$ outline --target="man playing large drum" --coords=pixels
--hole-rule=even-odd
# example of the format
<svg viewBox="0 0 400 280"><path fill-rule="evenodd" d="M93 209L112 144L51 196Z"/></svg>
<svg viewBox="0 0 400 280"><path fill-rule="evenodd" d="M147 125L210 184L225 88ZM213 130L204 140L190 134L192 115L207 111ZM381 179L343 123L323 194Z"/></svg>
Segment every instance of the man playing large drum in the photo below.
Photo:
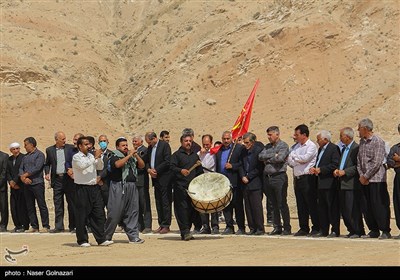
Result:
<svg viewBox="0 0 400 280"><path fill-rule="evenodd" d="M191 199L187 192L190 182L197 176L203 173L203 169L201 164L198 164L199 160L199 156L192 149L193 136L189 135L182 135L180 139L181 143L181 147L177 151L172 154L171 161L171 169L176 178L173 183L174 191L174 209L176 218L181 234L181 239L187 241L194 239L190 232L190 229L192 221L192 216L196 213L191 203Z"/></svg>

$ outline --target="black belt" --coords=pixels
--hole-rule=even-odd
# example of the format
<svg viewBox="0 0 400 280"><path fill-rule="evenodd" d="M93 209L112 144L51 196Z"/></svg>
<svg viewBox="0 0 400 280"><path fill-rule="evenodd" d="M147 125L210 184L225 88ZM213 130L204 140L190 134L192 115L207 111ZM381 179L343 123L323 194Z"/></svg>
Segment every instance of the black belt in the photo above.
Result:
<svg viewBox="0 0 400 280"><path fill-rule="evenodd" d="M310 176L312 174L305 174L298 176L294 176L295 179L300 179L306 176Z"/></svg>
<svg viewBox="0 0 400 280"><path fill-rule="evenodd" d="M67 174L65 173L59 173L61 174L56 174L57 177L63 177Z"/></svg>
<svg viewBox="0 0 400 280"><path fill-rule="evenodd" d="M285 172L275 172L277 173L269 174L265 174L265 176L269 178L277 176L283 174L287 173Z"/></svg>

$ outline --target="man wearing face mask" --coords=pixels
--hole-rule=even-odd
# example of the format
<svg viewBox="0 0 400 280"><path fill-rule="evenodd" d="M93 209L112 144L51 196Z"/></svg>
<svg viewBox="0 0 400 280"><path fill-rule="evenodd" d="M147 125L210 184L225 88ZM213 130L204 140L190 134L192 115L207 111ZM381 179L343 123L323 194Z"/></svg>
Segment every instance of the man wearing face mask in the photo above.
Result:
<svg viewBox="0 0 400 280"><path fill-rule="evenodd" d="M104 202L105 207L107 207L109 191L109 184L107 166L112 153L112 151L108 149L108 144L109 142L107 136L103 134L104 135L100 135L98 139L98 143L102 152L101 158L102 158L104 165L104 166L103 170L98 170L97 172L98 180L98 184L101 190L101 194Z"/></svg>

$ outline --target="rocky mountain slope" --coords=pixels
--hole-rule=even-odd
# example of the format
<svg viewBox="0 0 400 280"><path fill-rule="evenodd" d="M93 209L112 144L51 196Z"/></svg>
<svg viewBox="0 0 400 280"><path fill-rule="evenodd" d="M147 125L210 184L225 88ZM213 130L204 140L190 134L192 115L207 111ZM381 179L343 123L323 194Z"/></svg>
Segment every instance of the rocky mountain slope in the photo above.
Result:
<svg viewBox="0 0 400 280"><path fill-rule="evenodd" d="M192 127L196 133L196 141L203 133L210 133L219 138L222 131L231 128L257 79L261 81L255 100L250 128L265 142L265 128L271 125L281 126L284 140L291 142L290 137L295 126L301 123L310 124L313 141L318 130L329 129L337 141L339 129L344 126L356 127L359 119L369 117L374 121L377 133L390 143L398 142L397 126L400 121L399 66L400 5L398 1L322 1L312 0L296 1L286 0L264 1L165 1L26 1L3 0L0 5L1 11L0 49L1 115L0 149L6 151L10 141L21 141L27 136L36 136L42 148L53 143L53 133L58 130L64 130L70 140L77 131L96 136L106 132L113 141L117 136L166 129L172 131L173 147L178 147L180 131L185 127Z"/></svg>

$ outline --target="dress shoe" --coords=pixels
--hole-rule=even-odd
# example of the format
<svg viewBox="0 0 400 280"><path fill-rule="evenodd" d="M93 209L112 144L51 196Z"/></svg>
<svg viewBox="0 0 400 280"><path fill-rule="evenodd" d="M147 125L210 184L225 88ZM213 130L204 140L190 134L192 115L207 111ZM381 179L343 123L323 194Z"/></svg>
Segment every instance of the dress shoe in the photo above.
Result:
<svg viewBox="0 0 400 280"><path fill-rule="evenodd" d="M264 232L266 231L258 230L253 234L257 236L263 235L266 233Z"/></svg>
<svg viewBox="0 0 400 280"><path fill-rule="evenodd" d="M319 232L310 236L314 238L326 237L329 235L326 233Z"/></svg>
<svg viewBox="0 0 400 280"><path fill-rule="evenodd" d="M280 229L274 228L276 229L272 229L274 230L270 232L269 235L278 235L282 234L282 230Z"/></svg>
<svg viewBox="0 0 400 280"><path fill-rule="evenodd" d="M286 236L287 235L291 235L292 234L291 230L283 230L282 233L282 235Z"/></svg>
<svg viewBox="0 0 400 280"><path fill-rule="evenodd" d="M319 233L319 231L317 230L312 230L308 235L308 236L312 236Z"/></svg>
<svg viewBox="0 0 400 280"><path fill-rule="evenodd" d="M360 238L360 235L356 234L353 234L348 237L351 239L355 239Z"/></svg>
<svg viewBox="0 0 400 280"><path fill-rule="evenodd" d="M52 229L48 231L51 233L59 233L64 232L64 229Z"/></svg>
<svg viewBox="0 0 400 280"><path fill-rule="evenodd" d="M191 233L194 234L200 234L201 229L195 229L197 228L193 229Z"/></svg>
<svg viewBox="0 0 400 280"><path fill-rule="evenodd" d="M308 232L301 230L300 230L293 235L295 236L307 236L308 234Z"/></svg>
<svg viewBox="0 0 400 280"><path fill-rule="evenodd" d="M153 232L155 233L159 233L162 229L162 227L160 227Z"/></svg>
<svg viewBox="0 0 400 280"><path fill-rule="evenodd" d="M236 235L246 235L246 233L245 229L238 229L235 234Z"/></svg>
<svg viewBox="0 0 400 280"><path fill-rule="evenodd" d="M388 232L382 232L382 233L379 238L379 239L383 240L381 239L390 239L391 238L391 234Z"/></svg>
<svg viewBox="0 0 400 280"><path fill-rule="evenodd" d="M0 232L7 232L7 229L4 227L0 227Z"/></svg>
<svg viewBox="0 0 400 280"><path fill-rule="evenodd" d="M366 235L362 235L361 237L365 239L366 238L378 238L380 235L380 233L376 231L371 231Z"/></svg>
<svg viewBox="0 0 400 280"><path fill-rule="evenodd" d="M183 240L185 241L194 240L194 238L191 233L188 233L184 235L182 239Z"/></svg>
<svg viewBox="0 0 400 280"><path fill-rule="evenodd" d="M235 234L234 230L231 228L227 228L220 234L224 235L228 235Z"/></svg>
<svg viewBox="0 0 400 280"><path fill-rule="evenodd" d="M199 233L202 234L211 234L211 229L208 227L203 227L200 231Z"/></svg>
<svg viewBox="0 0 400 280"><path fill-rule="evenodd" d="M213 227L212 232L211 230L211 234L219 234L219 228L217 227Z"/></svg>
<svg viewBox="0 0 400 280"><path fill-rule="evenodd" d="M147 234L152 233L152 232L151 228L144 228L142 232L143 234Z"/></svg>
<svg viewBox="0 0 400 280"><path fill-rule="evenodd" d="M170 232L170 231L169 227L164 227L158 232L161 234L165 234Z"/></svg>
<svg viewBox="0 0 400 280"><path fill-rule="evenodd" d="M332 232L326 237L329 238L339 237L339 233L338 235L336 232Z"/></svg>

